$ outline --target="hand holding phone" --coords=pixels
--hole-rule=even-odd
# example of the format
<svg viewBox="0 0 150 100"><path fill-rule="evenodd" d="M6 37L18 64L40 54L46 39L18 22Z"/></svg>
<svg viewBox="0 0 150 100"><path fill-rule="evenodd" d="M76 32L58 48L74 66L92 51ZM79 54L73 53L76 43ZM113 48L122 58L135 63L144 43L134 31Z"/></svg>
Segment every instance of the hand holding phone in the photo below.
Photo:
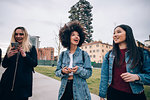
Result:
<svg viewBox="0 0 150 100"><path fill-rule="evenodd" d="M14 50L18 49L19 43L17 42L12 42L11 45L13 47L13 51Z"/></svg>
<svg viewBox="0 0 150 100"><path fill-rule="evenodd" d="M62 72L66 74L67 74L69 73L67 65L66 67L62 68Z"/></svg>
<svg viewBox="0 0 150 100"><path fill-rule="evenodd" d="M72 72L72 68L67 68L68 72L71 73Z"/></svg>
<svg viewBox="0 0 150 100"><path fill-rule="evenodd" d="M8 51L7 56L9 58L19 52L18 51L17 49L19 44L16 42L12 43L11 44L12 48Z"/></svg>
<svg viewBox="0 0 150 100"><path fill-rule="evenodd" d="M77 69L78 71L78 66L76 66L72 68L72 72L75 73L76 73Z"/></svg>
<svg viewBox="0 0 150 100"><path fill-rule="evenodd" d="M19 49L19 51L23 57L26 57L26 53L24 51L22 47L17 48Z"/></svg>

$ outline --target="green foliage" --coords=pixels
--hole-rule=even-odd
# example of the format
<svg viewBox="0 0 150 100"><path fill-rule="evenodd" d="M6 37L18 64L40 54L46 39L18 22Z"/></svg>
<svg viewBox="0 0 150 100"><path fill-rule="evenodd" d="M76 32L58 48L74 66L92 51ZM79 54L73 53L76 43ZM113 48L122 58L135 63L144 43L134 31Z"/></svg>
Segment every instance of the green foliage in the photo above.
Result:
<svg viewBox="0 0 150 100"><path fill-rule="evenodd" d="M91 65L95 68L101 68L102 64L102 63L91 62Z"/></svg>
<svg viewBox="0 0 150 100"><path fill-rule="evenodd" d="M146 86L148 85L144 86L144 91L147 98L147 100L150 100L150 86Z"/></svg>
<svg viewBox="0 0 150 100"><path fill-rule="evenodd" d="M53 78L57 80L61 80L60 79L59 77L56 77L55 73L56 67L44 66L37 66L39 67L35 67L35 71L45 75Z"/></svg>
<svg viewBox="0 0 150 100"><path fill-rule="evenodd" d="M49 60L38 60L38 65L43 65L52 66L54 64L56 67L57 65L57 61Z"/></svg>
<svg viewBox="0 0 150 100"><path fill-rule="evenodd" d="M93 69L93 71L92 76L88 79L87 80L88 86L90 90L90 92L95 94L98 95L99 91L100 75L100 69Z"/></svg>
<svg viewBox="0 0 150 100"><path fill-rule="evenodd" d="M92 34L90 33L93 33L93 29L92 31L93 28L91 24L92 24L92 19L93 21L91 10L92 12L92 8L93 8L88 1L84 0L79 0L79 2L78 2L74 5L72 6L70 11L69 12L71 15L69 17L71 21L77 20L85 27L87 34L86 42L88 42L88 43L92 41L93 41L92 38Z"/></svg>

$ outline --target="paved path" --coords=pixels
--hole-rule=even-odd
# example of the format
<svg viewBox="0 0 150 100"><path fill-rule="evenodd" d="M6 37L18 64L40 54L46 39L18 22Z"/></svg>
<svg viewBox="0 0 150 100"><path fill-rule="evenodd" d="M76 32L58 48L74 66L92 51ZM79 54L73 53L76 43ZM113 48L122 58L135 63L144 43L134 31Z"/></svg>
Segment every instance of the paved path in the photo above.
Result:
<svg viewBox="0 0 150 100"><path fill-rule="evenodd" d="M30 100L57 100L59 88L60 86L60 81L54 79L41 74L36 72L37 73L32 74L34 75L33 78L34 76L33 83L33 96L28 99ZM99 97L97 95L91 94L92 98L92 100L99 100ZM0 77L4 70L1 66L0 68Z"/></svg>

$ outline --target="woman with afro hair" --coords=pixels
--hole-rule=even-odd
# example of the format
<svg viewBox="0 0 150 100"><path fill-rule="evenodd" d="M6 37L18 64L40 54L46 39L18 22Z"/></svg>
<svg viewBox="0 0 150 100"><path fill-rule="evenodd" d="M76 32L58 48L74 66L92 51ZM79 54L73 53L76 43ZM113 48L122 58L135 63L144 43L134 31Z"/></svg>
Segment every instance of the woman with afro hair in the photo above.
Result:
<svg viewBox="0 0 150 100"><path fill-rule="evenodd" d="M92 75L92 71L90 58L87 52L83 51L79 48L84 42L84 41L86 37L85 29L82 26L78 21L72 21L68 23L64 25L65 26L61 28L59 32L59 38L64 48L67 48L67 50L62 52L59 57L59 62L58 60L57 68L55 72L56 76L60 77L61 79L61 84L58 97L58 100L91 100L91 98L88 86L86 80L87 79Z"/></svg>

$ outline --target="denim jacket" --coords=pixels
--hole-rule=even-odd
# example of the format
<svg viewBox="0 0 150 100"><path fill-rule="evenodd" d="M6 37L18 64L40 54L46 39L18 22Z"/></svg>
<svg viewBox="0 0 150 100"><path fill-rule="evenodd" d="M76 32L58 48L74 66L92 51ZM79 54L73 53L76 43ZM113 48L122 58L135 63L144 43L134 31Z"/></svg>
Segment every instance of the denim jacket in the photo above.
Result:
<svg viewBox="0 0 150 100"><path fill-rule="evenodd" d="M92 75L92 71L90 58L87 52L84 52L84 57L85 59L83 63L82 55L82 51L78 46L74 54L73 55L73 67L78 66L78 70L73 75L73 94L74 100L91 100L91 98L88 86L86 80L87 79ZM68 76L70 75L66 74L62 74L61 72L62 68L66 66L69 67L70 59L69 54L69 50L65 50L67 51L64 51L63 58L62 57L62 52L60 55L59 60L57 66L57 68L55 72L56 76L61 77L61 85L59 91L58 100L60 100L63 95L64 92L67 84Z"/></svg>
<svg viewBox="0 0 150 100"><path fill-rule="evenodd" d="M128 54L128 50L125 54L126 69L127 71L128 72L132 74L137 74L139 76L140 80L132 82L129 82L129 84L131 88L133 94L139 94L144 91L144 89L143 85L150 85L150 56L148 51L144 50L143 53L143 66L141 67L137 65L134 69L131 69L130 66L132 62L131 60L128 64L129 57ZM109 53L106 54L104 58L103 65L102 63L101 77L99 89L99 96L105 98L107 93L107 89L111 83L112 81L112 76L113 64L115 56L114 56L111 51L110 56ZM108 56L109 54L109 58Z"/></svg>

